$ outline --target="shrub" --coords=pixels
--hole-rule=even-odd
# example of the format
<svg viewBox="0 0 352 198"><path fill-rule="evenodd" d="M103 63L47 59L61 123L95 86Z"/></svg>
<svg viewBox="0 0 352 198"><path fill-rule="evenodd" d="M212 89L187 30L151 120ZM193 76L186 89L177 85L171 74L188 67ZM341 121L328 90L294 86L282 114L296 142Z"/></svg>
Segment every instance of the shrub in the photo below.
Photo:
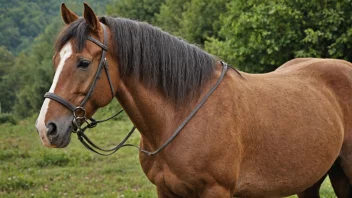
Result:
<svg viewBox="0 0 352 198"><path fill-rule="evenodd" d="M0 115L0 124L7 123L16 124L17 122L15 118L12 114L8 113L3 113L1 114Z"/></svg>

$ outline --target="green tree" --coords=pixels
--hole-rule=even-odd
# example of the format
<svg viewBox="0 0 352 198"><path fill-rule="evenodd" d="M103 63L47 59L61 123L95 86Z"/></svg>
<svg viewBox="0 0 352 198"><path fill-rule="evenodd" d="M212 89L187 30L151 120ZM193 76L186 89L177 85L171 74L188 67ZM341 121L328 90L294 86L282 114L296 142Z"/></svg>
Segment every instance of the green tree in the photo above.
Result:
<svg viewBox="0 0 352 198"><path fill-rule="evenodd" d="M54 18L58 18L60 13L60 7L61 1L51 0L33 0L29 1L23 0L14 0L10 1L2 1L0 9L0 45L4 46L15 55L20 53L22 50L30 48L33 41L38 35L42 33L47 26ZM98 2L91 0L77 0L73 1L68 1L67 6L81 14L83 9L83 2L88 2L94 9L98 13L105 13L105 6L111 0L102 0Z"/></svg>
<svg viewBox="0 0 352 198"><path fill-rule="evenodd" d="M53 55L53 44L57 34L59 33L57 27L62 23L61 19L52 22L45 30L45 32L35 39L31 52L27 55L23 55L19 57L16 63L12 74L12 78L17 80L17 85L19 88L16 94L16 99L14 107L14 111L18 116L23 117L29 116L34 113L38 112L43 101L43 96L45 92L49 90L50 85L52 81L54 71L53 70L52 63L51 59Z"/></svg>
<svg viewBox="0 0 352 198"><path fill-rule="evenodd" d="M3 78L8 72L10 70L14 63L14 57L11 52L8 51L5 46L0 46L0 81L2 80L2 76Z"/></svg>
<svg viewBox="0 0 352 198"><path fill-rule="evenodd" d="M116 15L121 17L130 18L136 20L152 23L156 14L159 13L160 5L165 1L163 0L119 0L110 5L107 6L107 11L108 15Z"/></svg>
<svg viewBox="0 0 352 198"><path fill-rule="evenodd" d="M221 27L219 19L221 13L225 12L227 3L231 1L229 0L193 0L185 4L187 9L182 13L182 20L180 24L180 28L179 30L183 37L190 42L199 44L203 45L205 41L208 37L214 37L218 38L219 37L218 33Z"/></svg>
<svg viewBox="0 0 352 198"><path fill-rule="evenodd" d="M165 1L160 7L160 12L156 15L154 20L156 25L160 27L164 30L170 33L179 36L185 35L180 31L182 19L182 14L186 9L186 3L190 1L188 0L165 0Z"/></svg>
<svg viewBox="0 0 352 198"><path fill-rule="evenodd" d="M15 0L3 2L0 11L0 45L6 46L12 53L17 54L23 49L29 47L33 39L43 31L46 26L51 21L52 17L53 10L58 10L59 8L60 2L53 0L43 1L45 0L30 1L30 2L22 0Z"/></svg>
<svg viewBox="0 0 352 198"><path fill-rule="evenodd" d="M155 24L159 26L166 31L170 33L181 37L187 40L188 42L203 45L205 41L209 37L219 37L218 33L220 28L220 24L219 19L221 13L226 11L226 6L229 0L167 0L160 6L160 13L156 15Z"/></svg>
<svg viewBox="0 0 352 198"><path fill-rule="evenodd" d="M228 11L222 15L221 20L223 22L220 34L222 38L213 37L205 46L207 50L232 63L243 70L251 72L265 72L273 70L283 63L295 57L324 57L339 58L352 61L352 41L351 36L352 30L351 11L352 5L350 0L337 2L332 0L319 1L317 0L310 1L268 0L263 1L255 0L247 1L240 0L232 1L228 6Z"/></svg>
<svg viewBox="0 0 352 198"><path fill-rule="evenodd" d="M9 72L12 68L15 62L15 58L14 57L4 46L0 46L0 98L1 112L10 112L13 104L12 100L13 102L15 95L13 92L15 91L11 89L11 85L8 82L8 74Z"/></svg>

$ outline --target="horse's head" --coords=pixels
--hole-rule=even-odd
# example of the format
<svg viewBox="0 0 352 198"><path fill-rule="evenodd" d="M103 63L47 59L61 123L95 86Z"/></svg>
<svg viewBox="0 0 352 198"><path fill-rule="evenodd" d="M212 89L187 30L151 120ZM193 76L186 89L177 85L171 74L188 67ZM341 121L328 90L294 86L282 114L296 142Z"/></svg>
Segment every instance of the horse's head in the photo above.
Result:
<svg viewBox="0 0 352 198"><path fill-rule="evenodd" d="M55 68L55 75L50 89L46 96L36 123L36 127L39 134L44 145L50 147L66 147L70 141L70 136L73 129L83 123L85 119L91 117L98 108L106 105L111 101L115 94L114 89L118 72L112 60L109 64L113 72L108 72L105 60L111 60L112 56L106 52L109 38L108 30L100 22L90 7L84 3L84 17L80 18L75 14L69 10L62 4L61 11L63 20L67 25L59 37L56 46L56 52L53 58L53 64Z"/></svg>

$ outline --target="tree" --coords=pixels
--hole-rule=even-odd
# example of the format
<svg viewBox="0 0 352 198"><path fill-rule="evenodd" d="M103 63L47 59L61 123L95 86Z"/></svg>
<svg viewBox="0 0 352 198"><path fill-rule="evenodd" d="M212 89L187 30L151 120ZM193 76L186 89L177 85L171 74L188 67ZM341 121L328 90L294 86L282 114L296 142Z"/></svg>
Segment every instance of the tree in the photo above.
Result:
<svg viewBox="0 0 352 198"><path fill-rule="evenodd" d="M14 63L14 57L11 52L8 51L5 46L0 46L0 81L2 80L2 76L3 78L8 72L10 70Z"/></svg>
<svg viewBox="0 0 352 198"><path fill-rule="evenodd" d="M218 38L219 37L218 33L221 27L220 23L219 18L222 13L226 11L226 4L231 1L229 0L193 0L186 3L186 10L182 14L182 20L180 23L180 33L184 38L190 42L199 44L203 45L205 41L208 37L214 37Z"/></svg>
<svg viewBox="0 0 352 198"><path fill-rule="evenodd" d="M186 4L189 0L165 0L165 1L160 7L160 11L155 17L155 24L163 29L163 30L175 35L180 36L185 35L184 33L183 35L181 30L180 32L182 18L182 14L186 9Z"/></svg>
<svg viewBox="0 0 352 198"><path fill-rule="evenodd" d="M205 41L208 37L219 37L218 33L220 28L219 16L226 10L226 4L231 1L229 0L166 0L164 4L162 4L160 9L160 13L156 15L155 24L159 26L166 31L170 33L181 37L187 40L188 42L203 45Z"/></svg>
<svg viewBox="0 0 352 198"><path fill-rule="evenodd" d="M223 38L219 38L213 37L205 46L207 50L232 63L243 70L251 72L267 72L273 70L283 63L295 57L324 57L339 58L352 61L352 40L351 36L352 30L351 11L352 5L350 0L337 2L332 0L326 0L322 2L317 0L310 1L268 0L263 1L255 0L247 1L239 0L230 2L228 11L222 15L221 20L223 22L220 34Z"/></svg>
<svg viewBox="0 0 352 198"><path fill-rule="evenodd" d="M152 23L156 14L160 12L159 11L160 5L165 1L163 0L120 0L111 5L107 5L107 13L110 15L116 15L121 17L130 18L136 20Z"/></svg>
<svg viewBox="0 0 352 198"><path fill-rule="evenodd" d="M42 32L51 19L52 19L53 15L48 15L49 13L53 13L53 10L58 10L60 2L53 0L46 1L40 0L36 2L29 2L22 0L15 0L9 1L3 3L0 9L0 19L1 17L0 26L0 45L6 46L8 50L14 54L18 54L21 50L26 48L30 46L32 40Z"/></svg>
<svg viewBox="0 0 352 198"><path fill-rule="evenodd" d="M14 65L15 59L13 56L4 46L0 46L0 96L1 112L10 112L13 104L12 101L13 101L15 96L12 92L15 90L12 90L10 85L8 82L8 74Z"/></svg>
<svg viewBox="0 0 352 198"><path fill-rule="evenodd" d="M17 81L18 90L16 94L16 100L14 106L14 110L17 115L21 117L25 117L31 115L39 110L43 101L43 96L47 90L48 91L52 81L54 71L53 70L51 59L53 55L53 43L55 38L58 33L57 27L62 23L60 18L52 22L45 30L45 32L35 39L32 51L27 55L22 54L17 60L15 67L11 76L13 80Z"/></svg>

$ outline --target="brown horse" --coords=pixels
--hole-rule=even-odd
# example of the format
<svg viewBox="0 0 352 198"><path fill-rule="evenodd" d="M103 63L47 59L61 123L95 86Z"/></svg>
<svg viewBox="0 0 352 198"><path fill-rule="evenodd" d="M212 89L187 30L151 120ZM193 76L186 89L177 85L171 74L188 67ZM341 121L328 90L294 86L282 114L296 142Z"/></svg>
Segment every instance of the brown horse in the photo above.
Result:
<svg viewBox="0 0 352 198"><path fill-rule="evenodd" d="M147 177L157 188L158 197L257 197L271 197L286 196L298 193L300 197L319 197L319 186L328 173L338 197L351 197L352 165L352 65L347 61L327 59L295 59L285 64L275 71L267 74L249 74L228 68L220 84L195 115L184 127L177 137L158 154L147 155L140 151L140 163ZM142 149L154 151L164 144L194 108L205 96L221 76L223 65L210 55L200 49L147 24L126 19L106 17L97 18L89 6L85 4L84 17L80 18L63 5L61 9L63 20L67 24L57 40L56 51L53 61L56 71L50 91L52 95L45 99L36 126L43 144L49 147L64 147L69 144L71 133L80 123L73 124L75 111L74 107L84 103L86 116L91 117L97 109L108 104L115 96L141 134L140 145ZM108 61L110 69L98 76L98 80L94 81L96 72L100 67L103 56ZM91 91L92 83L96 87ZM103 42L105 36L108 42ZM63 101L69 102L63 105Z"/></svg>

